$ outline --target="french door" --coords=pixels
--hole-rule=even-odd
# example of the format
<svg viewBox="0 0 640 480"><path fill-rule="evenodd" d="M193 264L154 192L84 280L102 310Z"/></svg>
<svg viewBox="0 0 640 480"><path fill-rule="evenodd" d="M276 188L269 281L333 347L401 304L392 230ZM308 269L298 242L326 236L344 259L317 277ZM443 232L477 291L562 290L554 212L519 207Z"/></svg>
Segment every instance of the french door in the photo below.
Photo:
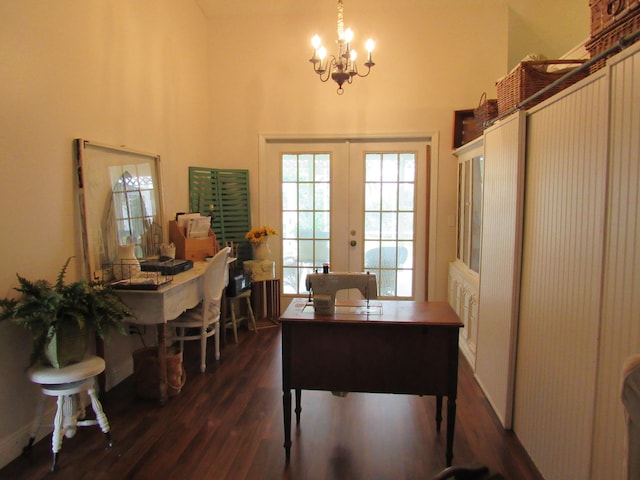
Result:
<svg viewBox="0 0 640 480"><path fill-rule="evenodd" d="M266 202L265 223L275 228L280 235L271 245L273 258L277 260L284 295L303 295L307 293L305 282L306 274L321 270L326 263L333 272L354 272L367 271L376 274L379 297L424 300L425 269L427 254L426 236L428 167L426 159L427 139L408 141L339 140L307 142L273 141L266 144L265 192L261 193L261 202Z"/></svg>

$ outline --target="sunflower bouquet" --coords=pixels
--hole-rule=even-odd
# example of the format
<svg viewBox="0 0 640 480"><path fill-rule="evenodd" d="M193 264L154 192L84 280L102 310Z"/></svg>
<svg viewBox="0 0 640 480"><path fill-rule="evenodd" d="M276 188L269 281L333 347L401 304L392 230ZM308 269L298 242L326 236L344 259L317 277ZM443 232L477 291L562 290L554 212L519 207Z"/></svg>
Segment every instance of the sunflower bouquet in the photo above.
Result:
<svg viewBox="0 0 640 480"><path fill-rule="evenodd" d="M269 226L264 226L255 228L246 233L245 238L249 240L252 244L256 245L261 243L265 241L267 237L273 235L277 235L276 230Z"/></svg>

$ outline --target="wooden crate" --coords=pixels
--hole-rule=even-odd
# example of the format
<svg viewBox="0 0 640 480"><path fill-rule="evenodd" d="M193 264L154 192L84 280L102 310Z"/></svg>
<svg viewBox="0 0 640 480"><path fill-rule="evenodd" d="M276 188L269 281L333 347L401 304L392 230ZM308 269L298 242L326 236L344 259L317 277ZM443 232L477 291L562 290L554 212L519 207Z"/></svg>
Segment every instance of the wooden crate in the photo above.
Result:
<svg viewBox="0 0 640 480"><path fill-rule="evenodd" d="M454 111L453 134L452 148L455 149L463 145L480 136L483 132L478 130L473 109L469 109L465 110L460 110Z"/></svg>
<svg viewBox="0 0 640 480"><path fill-rule="evenodd" d="M523 61L510 73L497 83L498 101L498 108L499 114L505 113L527 98L566 75L567 70L551 71L545 71L544 68L553 65L581 65L586 60L545 60L543 61ZM525 105L526 110L552 96L588 75L589 71L584 71L562 82L533 101Z"/></svg>
<svg viewBox="0 0 640 480"><path fill-rule="evenodd" d="M215 234L210 228L208 238L189 238L185 236L185 228L180 226L174 221L169 221L169 237L171 242L174 243L176 250L176 258L195 261L202 261L207 257L213 256L219 249Z"/></svg>

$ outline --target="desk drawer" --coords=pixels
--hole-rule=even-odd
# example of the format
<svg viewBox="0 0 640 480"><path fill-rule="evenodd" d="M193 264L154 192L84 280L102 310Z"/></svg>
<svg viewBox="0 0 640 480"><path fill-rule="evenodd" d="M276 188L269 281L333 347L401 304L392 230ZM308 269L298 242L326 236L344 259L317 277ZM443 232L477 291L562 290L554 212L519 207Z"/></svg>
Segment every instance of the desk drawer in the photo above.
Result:
<svg viewBox="0 0 640 480"><path fill-rule="evenodd" d="M457 387L449 374L453 371L457 372L457 356L458 328L369 324L365 325L296 323L283 325L283 329L289 329L291 368L290 374L291 388L342 391L442 395L455 394Z"/></svg>

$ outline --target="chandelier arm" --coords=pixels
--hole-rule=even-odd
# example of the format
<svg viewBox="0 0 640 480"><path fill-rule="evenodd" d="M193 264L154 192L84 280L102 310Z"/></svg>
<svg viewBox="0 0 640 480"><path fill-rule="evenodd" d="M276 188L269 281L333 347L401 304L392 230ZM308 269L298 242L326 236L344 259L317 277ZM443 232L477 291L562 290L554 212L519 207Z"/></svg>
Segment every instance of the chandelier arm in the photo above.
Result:
<svg viewBox="0 0 640 480"><path fill-rule="evenodd" d="M362 78L366 77L370 74L372 65L365 64L366 67L367 65L367 69L366 73L362 74L358 71L357 66L354 66L354 71L357 76Z"/></svg>
<svg viewBox="0 0 640 480"><path fill-rule="evenodd" d="M322 62L318 62L317 67L314 63L314 72L318 75L320 79L323 83L328 81L331 77L332 70L333 70L336 64L336 59L333 55L327 59L323 69ZM322 76L326 74L326 76Z"/></svg>

